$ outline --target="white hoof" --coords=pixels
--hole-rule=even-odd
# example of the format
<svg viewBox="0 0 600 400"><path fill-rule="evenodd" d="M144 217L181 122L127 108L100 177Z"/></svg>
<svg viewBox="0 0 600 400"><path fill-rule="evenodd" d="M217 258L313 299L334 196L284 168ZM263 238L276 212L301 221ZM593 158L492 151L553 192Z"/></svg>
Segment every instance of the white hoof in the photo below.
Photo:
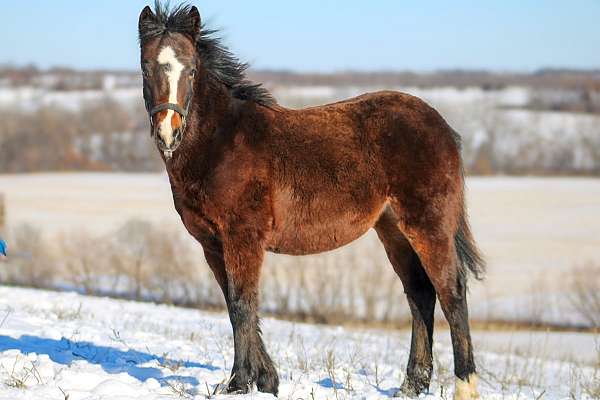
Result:
<svg viewBox="0 0 600 400"><path fill-rule="evenodd" d="M467 400L478 399L480 398L479 394L477 390L478 378L476 374L472 374L468 376L467 381L464 381L460 379L456 379L454 398L454 400Z"/></svg>

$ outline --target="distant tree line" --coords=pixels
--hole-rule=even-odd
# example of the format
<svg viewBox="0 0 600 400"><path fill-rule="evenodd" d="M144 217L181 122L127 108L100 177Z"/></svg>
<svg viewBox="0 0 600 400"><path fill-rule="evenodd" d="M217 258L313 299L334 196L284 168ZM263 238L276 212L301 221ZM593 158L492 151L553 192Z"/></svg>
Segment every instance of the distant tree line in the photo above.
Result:
<svg viewBox="0 0 600 400"><path fill-rule="evenodd" d="M291 86L289 85L310 86L320 85L327 86L388 86L392 87L405 86L426 88L439 87L480 87L484 89L493 90L501 89L510 86L518 86L538 89L542 88L579 90L583 89L595 91L600 90L600 70L543 69L532 73L507 73L479 70L442 70L430 72L395 71L364 72L356 71L349 71L329 73L298 73L289 71L269 70L250 71L250 77L254 80L272 85Z"/></svg>
<svg viewBox="0 0 600 400"><path fill-rule="evenodd" d="M140 104L129 108L108 98L101 101L83 104L78 111L71 111L55 106L45 106L32 111L10 108L0 109L0 173L19 173L45 171L110 171L143 172L160 171L163 167L153 142L149 137L149 129L145 108ZM600 127L595 123L595 119L582 120L573 132L567 134L559 131L540 134L539 129L550 130L554 127L540 127L533 121L529 124L516 124L502 113L497 113L490 109L469 111L458 107L439 110L463 136L463 157L467 173L477 175L505 174L514 175L591 175L600 176Z"/></svg>
<svg viewBox="0 0 600 400"><path fill-rule="evenodd" d="M71 111L53 106L45 106L30 112L12 108L0 110L0 173L15 173L45 171L72 171L76 170L95 171L157 171L161 166L161 162L149 136L145 110L140 106L138 111L130 110L108 98L99 102L86 104L77 112Z"/></svg>
<svg viewBox="0 0 600 400"><path fill-rule="evenodd" d="M269 86L287 86L293 85L308 86L322 85L329 86L408 86L428 88L445 86L450 87L479 87L490 90L513 86L518 86L534 88L600 91L600 70L554 69L541 69L530 73L500 72L481 70L470 70L455 69L427 72L401 71L381 71L371 72L349 70L330 73L301 73L285 70L249 70L249 77L258 82L263 82ZM34 65L20 66L0 64L0 85L9 87L42 86L49 84L46 88L56 90L71 90L95 88L102 88L102 82L106 76L115 76L123 78L123 85L138 86L142 80L138 70L78 70L66 67L56 67L48 69L41 69Z"/></svg>

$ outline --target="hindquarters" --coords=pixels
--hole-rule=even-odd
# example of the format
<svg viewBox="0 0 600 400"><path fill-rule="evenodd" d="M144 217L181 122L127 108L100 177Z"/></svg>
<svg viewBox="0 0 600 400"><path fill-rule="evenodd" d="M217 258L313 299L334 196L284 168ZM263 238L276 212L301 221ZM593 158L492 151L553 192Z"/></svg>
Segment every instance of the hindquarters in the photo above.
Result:
<svg viewBox="0 0 600 400"><path fill-rule="evenodd" d="M466 293L468 271L479 277L483 271L483 262L475 246L466 217L463 174L459 137L437 112L415 97L398 95L396 105L387 117L386 125L387 131L380 134L380 147L388 188L388 197L396 225L418 258L421 267L434 289L451 330L457 381L455 399L470 399L477 397L475 367L469 329ZM402 387L406 394L413 394L427 386L429 378L429 362L422 361L420 369L409 365L406 385ZM417 306L412 316L417 320L428 321L429 303L420 310ZM420 351L427 356L428 340L413 338L426 351ZM429 330L413 330L413 335L421 335L430 336ZM415 350L415 359L420 360L419 352ZM419 272L419 267L414 266L410 268Z"/></svg>
<svg viewBox="0 0 600 400"><path fill-rule="evenodd" d="M410 238L419 235L426 235L428 240L447 247L447 257L456 258L456 271L449 265L445 271L439 271L442 275L458 273L463 276L469 271L479 278L483 272L483 261L476 247L468 224L464 192L464 181L460 137L447 123L439 113L420 99L406 94L389 92L384 94L387 99L386 113L377 139L382 160L381 165L386 179L390 203L393 207L403 231ZM455 264L453 260L447 259L446 264Z"/></svg>

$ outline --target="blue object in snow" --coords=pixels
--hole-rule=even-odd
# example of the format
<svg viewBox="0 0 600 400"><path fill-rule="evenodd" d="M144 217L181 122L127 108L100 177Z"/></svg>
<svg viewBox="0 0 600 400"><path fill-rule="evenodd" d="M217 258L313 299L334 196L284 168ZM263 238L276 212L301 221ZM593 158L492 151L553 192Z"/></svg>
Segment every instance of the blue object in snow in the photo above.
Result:
<svg viewBox="0 0 600 400"><path fill-rule="evenodd" d="M6 252L7 248L6 242L4 240L0 239L0 254L6 256Z"/></svg>

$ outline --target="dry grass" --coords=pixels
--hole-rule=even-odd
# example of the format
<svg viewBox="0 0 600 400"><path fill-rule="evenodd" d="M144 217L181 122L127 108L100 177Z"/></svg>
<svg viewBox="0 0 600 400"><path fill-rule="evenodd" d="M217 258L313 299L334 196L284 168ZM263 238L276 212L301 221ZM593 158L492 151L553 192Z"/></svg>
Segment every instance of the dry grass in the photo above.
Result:
<svg viewBox="0 0 600 400"><path fill-rule="evenodd" d="M588 322L590 326L600 329L600 265L589 263L581 267L574 269L571 280L571 291L570 300L572 305L583 318Z"/></svg>
<svg viewBox="0 0 600 400"><path fill-rule="evenodd" d="M69 289L92 295L105 295L142 301L150 301L209 309L224 309L223 296L196 243L173 227L132 219L111 233L92 233L80 230L63 232L57 240L48 238L39 230L27 225L22 225L13 230L11 256L0 272L0 279L9 284L55 289ZM261 298L262 312L273 316L302 321L335 324L389 327L406 327L410 321L410 315L401 284L383 253L369 247L377 242L373 241L360 247L347 247L334 252L305 257L269 255L263 268ZM576 269L568 286L571 305L587 322L587 328L600 326L600 282L596 278L600 273L599 266L590 264ZM524 304L529 320L498 320L489 315L473 322L479 327L496 330L499 325L511 328L549 327L543 316L555 305L547 295L555 282L550 282L542 275L531 283L529 304ZM491 304L492 298L482 300Z"/></svg>
<svg viewBox="0 0 600 400"><path fill-rule="evenodd" d="M73 289L89 295L106 295L143 301L151 301L212 309L224 309L223 296L200 252L193 249L194 242L177 231L140 220L130 220L111 234L94 234L84 231L63 232L57 241L47 239L41 231L27 225L16 228L13 233L13 255L0 272L0 279L9 284L56 289ZM400 281L384 259L365 263L364 258L352 251L344 251L311 257L295 257L271 256L265 263L261 290L263 311L271 315L321 323L337 323L360 322L384 324L405 324L409 314ZM339 274L340 265L351 273Z"/></svg>
<svg viewBox="0 0 600 400"><path fill-rule="evenodd" d="M46 238L42 235L41 231L28 224L24 224L15 230L11 241L20 257L8 263L8 268L3 269L3 281L12 283L25 285L37 288L42 288L51 286L55 276L55 271L53 267L55 255L53 254Z"/></svg>
<svg viewBox="0 0 600 400"><path fill-rule="evenodd" d="M17 355L12 366L8 368L1 364L0 367L2 374L6 376L4 382L5 385L12 388L25 389L30 385L35 384L43 384L43 380L35 364L31 361L25 362L26 359L19 355Z"/></svg>

